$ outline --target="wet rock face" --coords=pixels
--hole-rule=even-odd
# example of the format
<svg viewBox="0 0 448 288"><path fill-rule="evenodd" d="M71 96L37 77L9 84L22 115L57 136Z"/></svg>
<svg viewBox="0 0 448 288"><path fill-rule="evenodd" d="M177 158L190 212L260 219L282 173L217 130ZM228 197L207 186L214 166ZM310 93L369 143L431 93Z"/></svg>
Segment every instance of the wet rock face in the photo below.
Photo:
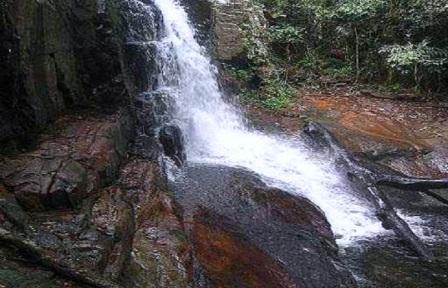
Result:
<svg viewBox="0 0 448 288"><path fill-rule="evenodd" d="M213 0L182 0L180 1L185 8L192 23L195 27L197 32L198 41L201 46L209 48L213 51L212 49L212 39L211 35L213 34Z"/></svg>
<svg viewBox="0 0 448 288"><path fill-rule="evenodd" d="M157 80L158 70L156 58L156 50L155 41L159 39L161 35L162 18L160 13L152 2L153 1L122 0L120 7L125 20L122 28L125 32L124 56L123 58L126 69L126 75L128 80L127 87L133 95L137 95L143 92L151 91L156 84Z"/></svg>
<svg viewBox="0 0 448 288"><path fill-rule="evenodd" d="M87 0L51 1L17 0L4 0L0 10L0 84L2 88L0 92L0 134L1 151L13 151L18 148L34 143L36 132L50 124L63 113L87 106L103 110L112 110L123 104L130 104L130 98L141 92L152 88L155 82L156 68L154 57L154 47L149 42L157 38L161 18L151 1L122 0L102 1Z"/></svg>
<svg viewBox="0 0 448 288"><path fill-rule="evenodd" d="M186 159L186 155L184 149L184 140L181 128L174 124L166 124L160 129L158 137L161 144L163 148L165 154L173 160L176 164L176 165L180 166L184 163Z"/></svg>
<svg viewBox="0 0 448 288"><path fill-rule="evenodd" d="M264 287L262 283L270 283L275 287L355 287L354 281L337 257L337 248L329 225L322 212L306 199L291 195L281 190L269 188L254 175L246 171L232 168L204 166L185 167L183 174L173 185L176 197L183 208L185 223L192 223L187 227L193 241L193 251L197 264L195 271L196 284L202 287L228 287Z"/></svg>
<svg viewBox="0 0 448 288"><path fill-rule="evenodd" d="M84 200L77 210L52 211L31 213L23 210L12 194L7 191L5 187L0 186L0 240L2 244L0 251L0 286L12 287L20 281L28 281L37 287L47 282L58 287L189 287L190 279L190 246L185 235L183 224L178 215L178 209L168 192L166 182L158 163L140 159L134 159L128 161L122 168L115 184L104 188ZM34 275L32 280L29 275Z"/></svg>
<svg viewBox="0 0 448 288"><path fill-rule="evenodd" d="M100 120L93 118L78 119L74 117L66 117L59 120L55 125L54 130L62 129L63 133L59 135L53 135L43 136L44 139L36 150L14 157L6 157L0 160L0 179L15 196L22 206L29 210L38 210L72 208L78 206L82 200L96 193L98 188L112 181L127 150L128 142L132 134L132 121L126 113L121 113L114 115L106 115Z"/></svg>
<svg viewBox="0 0 448 288"><path fill-rule="evenodd" d="M134 287L189 287L189 256L190 246L185 235L182 221L178 216L178 212L175 204L168 194L166 183L158 166L153 163L142 160L137 160L124 167L120 186L128 191L128 201L133 204L135 216L135 232L132 245L132 252L129 264L125 270L125 284Z"/></svg>
<svg viewBox="0 0 448 288"><path fill-rule="evenodd" d="M157 159L161 152L163 154L163 150L157 138L161 126L172 121L174 103L169 95L156 91L138 94L140 95L134 99L136 118L137 133L134 145L134 152L141 157L149 159Z"/></svg>
<svg viewBox="0 0 448 288"><path fill-rule="evenodd" d="M111 249L108 258L109 262L104 271L111 277L120 277L120 271L123 277L121 281L125 287L187 287L188 283L189 247L183 232L183 225L177 214L176 206L168 194L166 181L157 163L139 159L134 159L122 168L118 184L110 187L104 191L103 196L106 201L98 201L93 210L95 222L101 230L122 240Z"/></svg>

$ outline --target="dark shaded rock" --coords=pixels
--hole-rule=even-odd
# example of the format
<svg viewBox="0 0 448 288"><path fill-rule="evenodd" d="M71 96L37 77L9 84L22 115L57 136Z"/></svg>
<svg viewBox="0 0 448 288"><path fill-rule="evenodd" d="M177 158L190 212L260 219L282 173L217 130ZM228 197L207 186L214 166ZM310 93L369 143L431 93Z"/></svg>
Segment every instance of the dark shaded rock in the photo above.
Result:
<svg viewBox="0 0 448 288"><path fill-rule="evenodd" d="M87 286L102 287L117 287L119 286L96 274L83 263L86 259L59 257L58 250L54 250L48 249L49 247L42 246L36 239L31 239L23 235L12 233L0 227L0 241L8 246L11 246L24 255L28 255L30 257L28 261L55 272L63 276L79 282ZM15 270L19 277L25 277L20 270Z"/></svg>
<svg viewBox="0 0 448 288"><path fill-rule="evenodd" d="M361 247L352 247L346 249L344 257L346 260L358 274L360 287L386 287L384 288L405 287L415 288L424 287L435 287L439 288L446 287L448 281L447 268L447 260L441 257L431 262L422 261L413 257L406 257L407 251L403 249L401 243L395 239L382 239L376 243L366 243ZM447 248L446 243L434 244L435 255L446 255Z"/></svg>
<svg viewBox="0 0 448 288"><path fill-rule="evenodd" d="M1 31L2 55L0 80L1 84L0 104L2 131L0 138L0 143L5 143L11 138L18 137L27 138L26 132L33 132L31 129L37 126L42 126L54 120L59 113L65 108L65 99L70 99L71 103L85 101L80 79L76 77L76 66L70 31L64 22L65 18L58 10L63 11L67 8L65 3L57 3L57 8L46 1L39 2L26 0L20 1L9 1L2 1L0 12L2 21L0 27Z"/></svg>
<svg viewBox="0 0 448 288"><path fill-rule="evenodd" d="M176 206L167 189L167 184L158 163L135 159L128 162L121 170L117 184L103 189L98 194L98 198L93 195L83 201L79 210L52 211L27 213L21 210L11 193L2 188L0 195L0 242L7 245L4 251L9 255L4 259L0 259L0 263L5 262L5 267L13 267L3 275L0 268L0 283L11 283L9 277L15 277L17 282L28 278L24 274L25 268L31 265L49 273L51 281L58 281L64 277L78 283L72 287L82 287L90 285L97 287L189 287L190 279L190 246L185 235L183 224ZM16 259L8 254L15 249L25 256L15 264ZM36 274L35 283L40 283L40 274Z"/></svg>
<svg viewBox="0 0 448 288"><path fill-rule="evenodd" d="M156 62L156 47L154 43L146 42L141 43L139 42L128 42L125 47L125 59L129 74L128 78L131 79L133 95L153 89L156 84L157 78L155 72L158 68Z"/></svg>
<svg viewBox="0 0 448 288"><path fill-rule="evenodd" d="M157 81L158 69L156 61L156 48L155 41L159 39L161 32L161 15L152 1L121 1L121 10L125 19L123 28L126 32L126 42L124 48L124 62L128 83L127 87L130 91L132 95L138 95L138 93L145 92L153 89Z"/></svg>
<svg viewBox="0 0 448 288"><path fill-rule="evenodd" d="M80 288L82 287L87 288L92 286L80 284L58 276L53 272L49 270L46 270L30 262L26 265L22 264L28 260L16 250L5 249L5 247L0 247L0 286L9 288L10 287L56 288L64 287L71 288Z"/></svg>
<svg viewBox="0 0 448 288"><path fill-rule="evenodd" d="M157 138L160 127L172 120L174 103L172 97L162 92L155 91L138 94L140 95L134 99L134 104L137 131L133 147L133 152L140 157L151 160L157 160L159 156L163 153L163 149L160 144Z"/></svg>
<svg viewBox="0 0 448 288"><path fill-rule="evenodd" d="M174 102L170 95L157 91L152 92L141 93L135 100L135 105L138 115L137 114L139 134L145 134L151 136L158 134L156 132L162 125L167 123L172 120L174 111Z"/></svg>
<svg viewBox="0 0 448 288"><path fill-rule="evenodd" d="M366 252L362 263L367 274L369 280L381 287L407 287L411 288L426 287L430 287L439 288L446 287L448 274L447 275L448 261L436 261L433 263L425 263L421 262L415 263L414 259L402 257L398 249L394 251L396 247L371 247Z"/></svg>
<svg viewBox="0 0 448 288"><path fill-rule="evenodd" d="M17 202L13 194L8 192L4 186L0 184L0 226L5 225L7 221L20 228L21 229L26 229L28 226L29 219L28 215L24 212Z"/></svg>
<svg viewBox="0 0 448 288"><path fill-rule="evenodd" d="M97 188L110 182L117 173L121 161L125 155L128 143L131 138L132 123L127 113L105 116L101 119L92 118L80 119L73 117L61 118L56 125L54 130L62 130L58 136L44 136L38 148L34 151L13 157L6 157L0 161L0 179L14 194L19 203L28 210L34 210L57 209L75 207L79 205L83 199L95 193Z"/></svg>
<svg viewBox="0 0 448 288"><path fill-rule="evenodd" d="M183 135L181 129L177 125L171 124L166 124L161 128L159 133L158 138L163 148L165 154L173 160L176 164L176 165L180 166L184 163L186 159L186 155L184 149L184 140Z"/></svg>
<svg viewBox="0 0 448 288"><path fill-rule="evenodd" d="M121 28L125 31L127 42L135 43L148 42L157 40L160 35L162 23L162 16L159 10L154 4L152 0L129 0L129 1L120 1L120 8L122 11L125 20Z"/></svg>
<svg viewBox="0 0 448 288"><path fill-rule="evenodd" d="M194 269L200 273L195 280L221 284L227 287L234 285L241 287L264 287L250 284L263 282L269 274L285 287L347 287L356 287L355 282L338 257L336 244L328 222L322 212L308 200L298 196L294 196L283 191L268 187L253 174L241 169L207 166L184 167L183 175L172 185L178 200L184 209L184 218L186 223L193 223L188 227L199 241L193 252L200 268ZM255 266L248 260L252 258L262 261ZM243 275L234 271L246 271Z"/></svg>
<svg viewBox="0 0 448 288"><path fill-rule="evenodd" d="M17 145L34 143L34 137L39 130L55 120L61 113L82 106L99 106L103 109L110 107L115 108L120 104L129 100L123 78L122 49L124 42L123 20L120 15L119 3L127 1L116 0L103 2L86 0L80 1L43 1L21 0L17 1L7 0L2 2L0 12L0 52L1 62L0 83L2 88L0 96L0 123L2 148L13 150Z"/></svg>
<svg viewBox="0 0 448 288"><path fill-rule="evenodd" d="M197 40L201 46L206 47L212 50L213 42L212 44L214 32L213 31L213 1L205 0L181 0L181 2L185 8L188 14L190 19L194 26L197 32Z"/></svg>

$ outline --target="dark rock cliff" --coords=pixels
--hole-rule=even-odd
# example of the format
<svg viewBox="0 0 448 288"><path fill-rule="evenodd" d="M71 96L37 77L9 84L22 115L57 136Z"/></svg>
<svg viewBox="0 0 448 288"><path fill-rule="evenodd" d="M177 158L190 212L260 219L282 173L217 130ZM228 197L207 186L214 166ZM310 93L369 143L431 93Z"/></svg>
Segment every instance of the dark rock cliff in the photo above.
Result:
<svg viewBox="0 0 448 288"><path fill-rule="evenodd" d="M120 287L151 287L181 287L181 283L186 283L187 270L181 262L189 250L182 239L175 236L182 233L182 225L167 189L165 176L157 160L160 156L157 143L144 140L152 138L141 124L152 126L154 105L150 100L142 104L143 92L149 92L155 83L157 71L152 41L158 37L161 19L160 13L150 1L122 0L60 0L52 1L18 0L1 0L0 5L0 150L0 202L0 287ZM156 242L149 232L158 234Z"/></svg>
<svg viewBox="0 0 448 288"><path fill-rule="evenodd" d="M140 2L115 0L107 1L81 0L58 1L12 0L3 0L0 5L0 87L0 143L3 150L13 150L18 146L30 144L38 131L50 124L62 114L82 108L93 108L103 110L112 109L121 104L130 104L129 92L126 88L126 79L135 69L135 57L131 52L127 58L125 54L129 49L126 41L133 40L130 26L146 27L140 37L154 36L155 30L156 16L144 18L133 10L137 9ZM143 91L149 84L144 85L138 81L131 79ZM147 25L146 21L153 21L152 25ZM150 75L149 70L143 75ZM146 69L142 64L140 69Z"/></svg>

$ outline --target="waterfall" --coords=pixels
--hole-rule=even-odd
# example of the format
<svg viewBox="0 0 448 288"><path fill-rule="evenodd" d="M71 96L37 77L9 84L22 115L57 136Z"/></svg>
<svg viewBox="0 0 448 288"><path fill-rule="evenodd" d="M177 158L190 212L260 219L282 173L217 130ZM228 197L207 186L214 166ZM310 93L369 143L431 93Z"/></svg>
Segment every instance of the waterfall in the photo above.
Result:
<svg viewBox="0 0 448 288"><path fill-rule="evenodd" d="M329 161L322 156L311 153L298 139L268 135L247 127L241 114L236 108L224 101L217 80L217 69L212 63L204 48L199 45L195 38L195 32L183 7L175 0L154 0L163 15L164 29L163 39L158 43L158 55L160 63L159 90L169 94L175 101L175 119L179 124L184 134L188 161L199 163L216 164L246 168L260 175L267 184L306 197L322 209L329 221L340 245L349 245L360 239L384 233L381 223L377 220L372 209L367 202L357 197Z"/></svg>

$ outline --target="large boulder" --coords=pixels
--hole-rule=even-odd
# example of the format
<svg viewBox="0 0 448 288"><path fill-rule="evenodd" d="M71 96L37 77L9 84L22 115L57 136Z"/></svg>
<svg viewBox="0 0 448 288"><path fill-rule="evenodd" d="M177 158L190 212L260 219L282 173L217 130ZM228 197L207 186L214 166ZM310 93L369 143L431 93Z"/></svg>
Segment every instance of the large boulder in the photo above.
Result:
<svg viewBox="0 0 448 288"><path fill-rule="evenodd" d="M70 283L71 287L189 287L191 271L190 248L179 211L168 190L166 180L158 163L140 159L134 159L128 161L122 168L115 184L102 189L96 195L92 195L84 200L78 209L59 211L28 212L24 210L4 186L0 186L0 241L5 244L0 250L0 286L15 287L12 283L28 282L35 287L49 283L57 287L65 287L63 283Z"/></svg>
<svg viewBox="0 0 448 288"><path fill-rule="evenodd" d="M40 211L48 209L59 209L77 207L82 200L97 192L97 188L111 182L117 173L122 160L126 155L127 147L132 135L132 121L127 113L120 113L113 115L105 115L101 119L89 117L79 119L70 115L59 120L53 128L60 133L51 133L42 137L42 141L36 150L15 156L0 158L0 179L8 189L13 193L20 204L28 210Z"/></svg>
<svg viewBox="0 0 448 288"><path fill-rule="evenodd" d="M338 251L330 225L321 211L307 199L287 193L281 190L268 187L253 174L245 170L225 167L201 166L184 167L183 175L172 185L178 200L184 210L184 223L191 223L187 228L193 240L193 251L197 268L195 272L196 284L207 283L214 287L228 287L234 285L240 287L263 287L263 283L268 287L356 287L355 282L338 257Z"/></svg>
<svg viewBox="0 0 448 288"><path fill-rule="evenodd" d="M262 57L266 57L268 52L266 45L268 41L267 34L267 22L264 16L262 8L256 1L248 0L231 0L227 1L209 0L182 0L183 3L198 33L197 37L201 45L209 48L215 59L221 62L230 63L243 63L247 62L248 58Z"/></svg>
<svg viewBox="0 0 448 288"><path fill-rule="evenodd" d="M195 257L200 264L202 269L199 273L203 273L203 281L208 283L211 287L230 287L234 285L238 287L297 287L291 279L283 265L277 261L267 253L234 231L233 227L239 224L233 223L224 217L203 209L196 214L194 219L193 238Z"/></svg>

